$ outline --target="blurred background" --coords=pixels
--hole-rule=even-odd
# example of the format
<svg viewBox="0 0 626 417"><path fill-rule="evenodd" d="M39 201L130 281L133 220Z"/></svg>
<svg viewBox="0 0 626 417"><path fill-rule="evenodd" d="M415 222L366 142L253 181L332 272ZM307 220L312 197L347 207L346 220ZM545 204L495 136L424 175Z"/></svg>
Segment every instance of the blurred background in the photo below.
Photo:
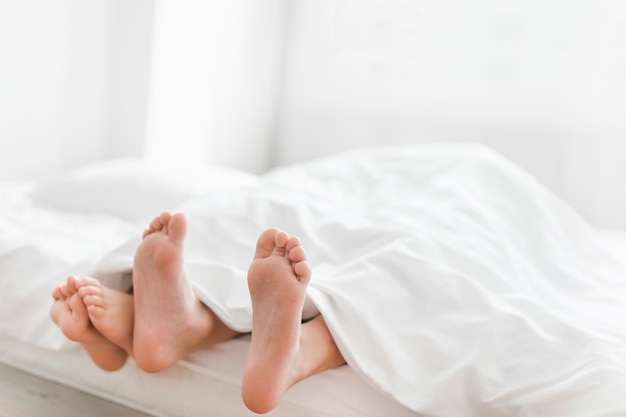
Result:
<svg viewBox="0 0 626 417"><path fill-rule="evenodd" d="M167 161L188 161L221 165L261 174L275 165L296 163L355 147L433 142L483 142L519 164L562 197L593 224L602 227L626 227L626 2L619 0L528 0L520 3L495 0L460 1L375 0L0 0L0 180L40 179L101 160L132 156Z"/></svg>

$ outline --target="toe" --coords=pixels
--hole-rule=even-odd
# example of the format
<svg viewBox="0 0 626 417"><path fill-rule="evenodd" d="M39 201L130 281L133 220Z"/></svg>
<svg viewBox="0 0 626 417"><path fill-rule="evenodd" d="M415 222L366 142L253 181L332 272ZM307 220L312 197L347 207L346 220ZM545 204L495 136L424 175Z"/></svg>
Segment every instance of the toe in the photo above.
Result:
<svg viewBox="0 0 626 417"><path fill-rule="evenodd" d="M73 316L81 318L87 316L87 310L86 306L81 297L75 294L69 299L69 306L72 312Z"/></svg>
<svg viewBox="0 0 626 417"><path fill-rule="evenodd" d="M96 279L92 277L86 276L80 276L82 277L77 278L76 283L77 291L79 291L83 288L92 286L99 287L101 286L100 282Z"/></svg>
<svg viewBox="0 0 626 417"><path fill-rule="evenodd" d="M99 295L95 294L88 294L83 297L83 301L86 306L89 307L93 306L96 307L105 308L105 302L103 297Z"/></svg>
<svg viewBox="0 0 626 417"><path fill-rule="evenodd" d="M289 252L290 251L296 247L301 246L301 243L299 238L295 236L290 236L285 246L287 251Z"/></svg>
<svg viewBox="0 0 626 417"><path fill-rule="evenodd" d="M257 241L254 259L265 258L271 255L275 247L275 239L278 232L279 234L279 229L271 228L264 231L259 237Z"/></svg>
<svg viewBox="0 0 626 417"><path fill-rule="evenodd" d="M158 231L161 231L167 235L169 234L169 223L172 217L171 213L167 212L163 212L156 220L158 224Z"/></svg>
<svg viewBox="0 0 626 417"><path fill-rule="evenodd" d="M172 216L173 215L169 212L163 212L158 218L160 222L161 225L167 225L169 222Z"/></svg>
<svg viewBox="0 0 626 417"><path fill-rule="evenodd" d="M71 294L68 289L67 284L64 284L58 287L61 294L63 298L67 298L71 296Z"/></svg>
<svg viewBox="0 0 626 417"><path fill-rule="evenodd" d="M300 262L306 260L306 255L304 250L302 246L297 246L289 250L289 258L291 262Z"/></svg>
<svg viewBox="0 0 626 417"><path fill-rule="evenodd" d="M311 271L309 266L307 262L306 261L302 261L296 263L293 268L294 268L294 272L296 275L299 281L305 284L307 284L309 281L311 277Z"/></svg>
<svg viewBox="0 0 626 417"><path fill-rule="evenodd" d="M185 215L181 213L178 213L168 218L167 229L168 229L166 233L170 239L175 245L180 246L183 244L187 231L187 220Z"/></svg>
<svg viewBox="0 0 626 417"><path fill-rule="evenodd" d="M102 290L99 286L89 285L90 286L85 286L80 288L78 292L80 296L84 298L88 296L98 296L102 297Z"/></svg>
<svg viewBox="0 0 626 417"><path fill-rule="evenodd" d="M284 256L286 253L286 245L289 239L289 235L285 232L283 231L279 231L275 236L275 246L273 251L273 255Z"/></svg>
<svg viewBox="0 0 626 417"><path fill-rule="evenodd" d="M77 289L77 278L74 276L72 275L67 278L66 286L69 293L72 294L76 293Z"/></svg>
<svg viewBox="0 0 626 417"><path fill-rule="evenodd" d="M150 224L149 229L149 230L154 231L159 230L162 226L162 224L160 220L160 217L155 217Z"/></svg>
<svg viewBox="0 0 626 417"><path fill-rule="evenodd" d="M106 312L104 308L100 306L96 305L87 305L87 310L90 318L94 320L99 320L105 317L106 316ZM98 325L98 323L95 324Z"/></svg>
<svg viewBox="0 0 626 417"><path fill-rule="evenodd" d="M55 287L52 293L52 297L56 300L60 300L65 297L64 296L61 290L61 288L62 287L59 286Z"/></svg>

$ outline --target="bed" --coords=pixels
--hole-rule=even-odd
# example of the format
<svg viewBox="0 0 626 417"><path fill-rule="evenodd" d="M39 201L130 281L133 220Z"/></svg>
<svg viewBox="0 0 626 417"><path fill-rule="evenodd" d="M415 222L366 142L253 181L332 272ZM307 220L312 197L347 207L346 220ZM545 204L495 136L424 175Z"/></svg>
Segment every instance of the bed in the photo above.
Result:
<svg viewBox="0 0 626 417"><path fill-rule="evenodd" d="M41 182L7 182L0 185L0 362L156 416L175 417L252 415L240 401L240 381L250 338L246 335L198 352L160 374L145 374L131 360L121 371L109 373L97 369L79 347L65 340L48 316L51 289L71 273L93 274L112 287L126 288L133 251L147 222L162 210L190 212L191 237L189 269L195 276L220 271L228 278L242 275L253 250L254 236L264 227L277 226L301 236L315 271L304 315L324 314L339 347L349 364L310 378L292 388L272 415L327 416L607 416L626 415L626 402L621 395L626 389L626 234L613 230L595 231L530 176L484 147L469 145L424 145L352 151L303 164L277 168L261 176L217 167L170 167L135 159L114 160L74 170L66 175ZM229 326L246 332L251 314L243 280L229 279L216 283L193 282L199 295ZM233 238L223 247L209 250L220 259L204 259L209 240L224 232ZM507 345L495 325L512 332L506 338L520 337L519 345ZM376 300L394 303L379 321ZM401 276L419 267L421 280L408 282ZM498 223L498 228L485 238L481 222ZM516 281L502 281L503 264ZM543 278L557 279L562 292ZM371 285L353 284L358 279L367 278ZM542 242L542 253L529 245ZM407 232L406 226L415 226L419 233ZM462 231L477 241L464 240ZM535 277L520 284L520 277Z"/></svg>

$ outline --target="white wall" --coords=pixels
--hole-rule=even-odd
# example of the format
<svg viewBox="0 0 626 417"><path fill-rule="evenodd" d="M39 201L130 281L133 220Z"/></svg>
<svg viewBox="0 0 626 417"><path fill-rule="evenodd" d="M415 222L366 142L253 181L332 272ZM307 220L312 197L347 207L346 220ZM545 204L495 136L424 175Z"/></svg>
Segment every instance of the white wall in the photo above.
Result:
<svg viewBox="0 0 626 417"><path fill-rule="evenodd" d="M111 74L108 81L109 97L109 117L106 144L107 148L103 157L137 156L144 155L145 147L147 108L153 45L155 0L116 0L110 2L112 6L112 18L109 30L112 44L110 59Z"/></svg>
<svg viewBox="0 0 626 417"><path fill-rule="evenodd" d="M38 179L105 158L126 155L143 154L150 51L153 0L23 0L0 1L0 179Z"/></svg>
<svg viewBox="0 0 626 417"><path fill-rule="evenodd" d="M259 172L269 169L273 156L288 1L160 0L10 0L0 3L0 179L40 178L105 158L144 155L156 159L179 159L213 163Z"/></svg>
<svg viewBox="0 0 626 417"><path fill-rule="evenodd" d="M154 28L153 58L150 79L150 99L148 107L147 154L150 158L169 160L175 159L214 163L260 173L270 167L276 131L279 92L281 87L282 61L288 6L288 0L241 0L235 1L213 0L187 0L171 1L157 1Z"/></svg>
<svg viewBox="0 0 626 417"><path fill-rule="evenodd" d="M626 101L626 3L618 0L597 1L581 0L531 0L511 3L497 0L425 2L406 0L294 0L292 5L277 163L293 163L353 147L435 141L485 143L522 165L576 207L578 211L598 225L626 225Z"/></svg>
<svg viewBox="0 0 626 417"><path fill-rule="evenodd" d="M111 7L107 0L96 0L87 2L76 0L0 1L0 178L37 178L64 169L69 165L98 159L103 151L108 119L108 90L110 41L109 35Z"/></svg>
<svg viewBox="0 0 626 417"><path fill-rule="evenodd" d="M524 166L598 225L626 225L626 139L626 3L619 0L533 0L513 3L496 0L428 2L405 0L59 0L0 0L0 179L41 178L104 158L143 154L155 158L192 159L260 172L275 164L298 162L356 146L436 141L485 142Z"/></svg>

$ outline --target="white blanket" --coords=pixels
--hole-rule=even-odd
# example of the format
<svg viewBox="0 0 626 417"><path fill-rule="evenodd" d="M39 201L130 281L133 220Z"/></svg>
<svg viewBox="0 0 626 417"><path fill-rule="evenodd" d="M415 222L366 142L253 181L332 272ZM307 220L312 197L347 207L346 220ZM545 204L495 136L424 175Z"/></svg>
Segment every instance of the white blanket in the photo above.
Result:
<svg viewBox="0 0 626 417"><path fill-rule="evenodd" d="M606 253L586 223L527 174L482 146L423 146L355 151L301 165L279 168L264 176L260 185L242 191L219 190L187 201L179 208L190 217L186 268L199 297L233 328L243 331L251 329L251 310L245 276L257 235L267 227L276 226L301 238L314 271L306 316L321 312L349 366L373 385L423 416L467 417L504 416L581 417L626 415L626 278L623 267ZM105 279L131 267L137 237L104 257L91 272Z"/></svg>

